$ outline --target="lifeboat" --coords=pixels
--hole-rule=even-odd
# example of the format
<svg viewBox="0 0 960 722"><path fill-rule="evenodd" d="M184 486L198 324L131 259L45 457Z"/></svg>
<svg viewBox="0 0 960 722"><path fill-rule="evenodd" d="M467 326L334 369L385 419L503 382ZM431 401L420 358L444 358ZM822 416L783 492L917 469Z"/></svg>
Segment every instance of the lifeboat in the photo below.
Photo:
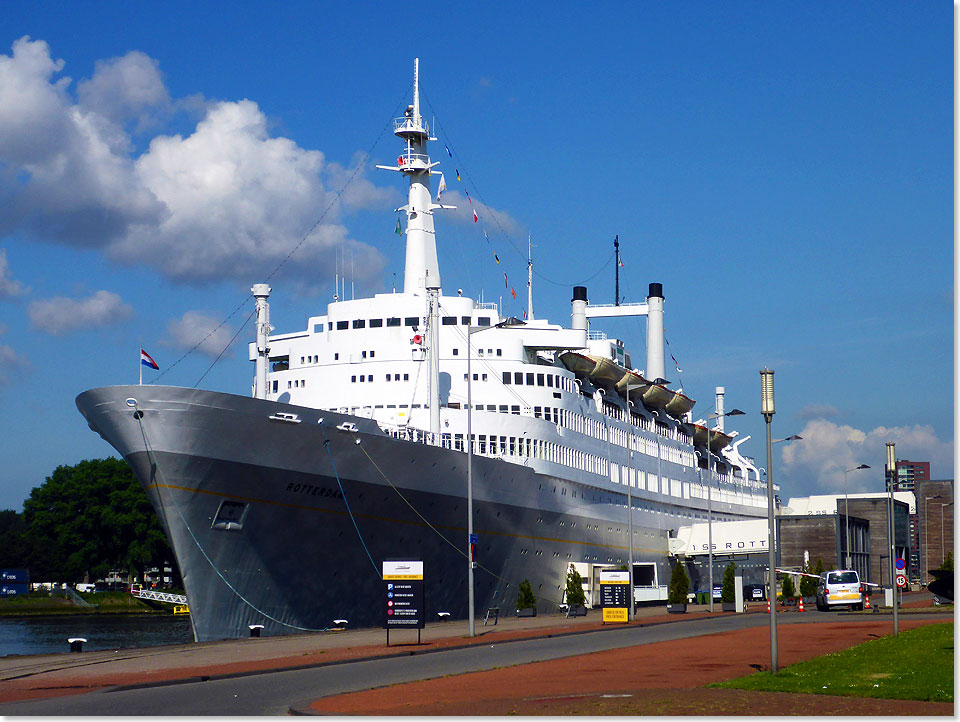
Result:
<svg viewBox="0 0 960 722"><path fill-rule="evenodd" d="M628 386L635 387L630 389L630 400L637 401L642 399L643 392L651 384L647 379L633 371L627 371L621 379L615 385L616 391L626 398Z"/></svg>
<svg viewBox="0 0 960 722"><path fill-rule="evenodd" d="M679 419L681 418L694 407L696 401L679 392L673 392L673 398L666 404L665 409L668 414L673 417Z"/></svg>
<svg viewBox="0 0 960 722"><path fill-rule="evenodd" d="M569 351L560 355L559 359L567 369L575 374L579 379L586 379L590 377L596 366L596 361L581 354Z"/></svg>
<svg viewBox="0 0 960 722"><path fill-rule="evenodd" d="M709 436L710 448L711 453L718 454L724 448L731 443L733 437L715 429L709 429L698 424L693 424L694 432L694 443L699 446L706 446Z"/></svg>
<svg viewBox="0 0 960 722"><path fill-rule="evenodd" d="M613 361L607 358L595 356L587 356L591 360L596 364L593 370L590 374L590 378L593 383L604 387L615 387L628 372L626 369L620 366Z"/></svg>

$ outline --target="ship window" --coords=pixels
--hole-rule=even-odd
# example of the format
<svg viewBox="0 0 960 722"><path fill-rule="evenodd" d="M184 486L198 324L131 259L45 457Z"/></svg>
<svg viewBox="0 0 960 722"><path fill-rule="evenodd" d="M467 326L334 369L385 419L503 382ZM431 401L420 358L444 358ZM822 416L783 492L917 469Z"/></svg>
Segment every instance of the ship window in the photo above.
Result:
<svg viewBox="0 0 960 722"><path fill-rule="evenodd" d="M452 351L452 355L454 356L458 356L459 350L458 348L453 348Z"/></svg>
<svg viewBox="0 0 960 722"><path fill-rule="evenodd" d="M488 380L488 378L487 374L482 374L481 378L483 382Z"/></svg>
<svg viewBox="0 0 960 722"><path fill-rule="evenodd" d="M220 505L217 512L212 525L212 529L238 531L242 529L244 519L247 507L246 503L239 502L228 500L223 500Z"/></svg>
<svg viewBox="0 0 960 722"><path fill-rule="evenodd" d="M356 375L352 375L351 377L351 381L352 383L356 383L357 379Z"/></svg>
<svg viewBox="0 0 960 722"><path fill-rule="evenodd" d="M490 326L491 319L488 317L479 317L477 320L477 325L483 327Z"/></svg>
<svg viewBox="0 0 960 722"><path fill-rule="evenodd" d="M401 319L397 317L391 317L386 319L386 323L387 327L399 327L401 324Z"/></svg>
<svg viewBox="0 0 960 722"><path fill-rule="evenodd" d="M508 406L506 405L500 405L499 408L499 412L503 413L507 413L508 411Z"/></svg>
<svg viewBox="0 0 960 722"><path fill-rule="evenodd" d="M521 372L515 372L514 375L514 383L518 385L522 385L523 383L523 373Z"/></svg>
<svg viewBox="0 0 960 722"><path fill-rule="evenodd" d="M415 317L406 317L403 325L410 327L414 327L419 325L419 318Z"/></svg>
<svg viewBox="0 0 960 722"><path fill-rule="evenodd" d="M365 328L366 324L366 321L362 319L355 319L357 320L353 320L353 328Z"/></svg>
<svg viewBox="0 0 960 722"><path fill-rule="evenodd" d="M511 413L517 415L521 414L520 413L520 409L519 405L514 405L512 406L511 407Z"/></svg>
<svg viewBox="0 0 960 722"><path fill-rule="evenodd" d="M273 380L272 389L275 394L278 390L278 382L277 380Z"/></svg>
<svg viewBox="0 0 960 722"><path fill-rule="evenodd" d="M375 319L370 319L369 324L370 328L378 328L383 326L383 319L377 318Z"/></svg>
<svg viewBox="0 0 960 722"><path fill-rule="evenodd" d="M336 326L338 330L342 330L347 329L349 325L349 321L338 321Z"/></svg>
<svg viewBox="0 0 960 722"><path fill-rule="evenodd" d="M367 357L367 353L366 351L362 351L361 353L361 357L365 359Z"/></svg>
<svg viewBox="0 0 960 722"><path fill-rule="evenodd" d="M471 317L469 316L462 316L461 319L461 324L467 326L469 326L471 321Z"/></svg>
<svg viewBox="0 0 960 722"><path fill-rule="evenodd" d="M386 381L390 382L389 381L391 380L391 376L390 374L386 374Z"/></svg>
<svg viewBox="0 0 960 722"><path fill-rule="evenodd" d="M302 356L301 357L301 362L300 360L301 365L304 365L306 362L306 357Z"/></svg>
<svg viewBox="0 0 960 722"><path fill-rule="evenodd" d="M537 374L537 385L540 386L544 386L545 383L544 374Z"/></svg>
<svg viewBox="0 0 960 722"><path fill-rule="evenodd" d="M374 358L375 356L375 350L371 350L369 356L370 354L370 358Z"/></svg>
<svg viewBox="0 0 960 722"><path fill-rule="evenodd" d="M527 373L526 376L526 385L534 385L534 374L532 373Z"/></svg>
<svg viewBox="0 0 960 722"><path fill-rule="evenodd" d="M365 382L365 375L360 375L359 380L361 383Z"/></svg>
<svg viewBox="0 0 960 722"><path fill-rule="evenodd" d="M477 352L479 356L483 356L484 354L484 352L482 348L478 348L477 351Z"/></svg>
<svg viewBox="0 0 960 722"><path fill-rule="evenodd" d="M409 379L409 375L408 373L404 373L403 375L403 379L404 381L408 381Z"/></svg>
<svg viewBox="0 0 960 722"><path fill-rule="evenodd" d="M292 381L288 380L288 389L292 388Z"/></svg>
<svg viewBox="0 0 960 722"><path fill-rule="evenodd" d="M442 317L442 325L456 325L457 320L455 316L448 317Z"/></svg>
<svg viewBox="0 0 960 722"><path fill-rule="evenodd" d="M396 381L400 380L400 375L398 374L394 374L394 380Z"/></svg>
<svg viewBox="0 0 960 722"><path fill-rule="evenodd" d="M553 376L548 374L546 378L547 382L547 386L549 387L553 387Z"/></svg>
<svg viewBox="0 0 960 722"><path fill-rule="evenodd" d="M502 349L499 349L499 347L496 351L496 355L499 357L502 356Z"/></svg>
<svg viewBox="0 0 960 722"><path fill-rule="evenodd" d="M479 380L479 374L475 373L473 375L473 380L475 381Z"/></svg>
<svg viewBox="0 0 960 722"><path fill-rule="evenodd" d="M535 418L540 418L541 416L541 407L539 406L535 406L534 409L534 414Z"/></svg>
<svg viewBox="0 0 960 722"><path fill-rule="evenodd" d="M340 353L336 352L334 354L334 360L338 360L339 358L339 354Z"/></svg>
<svg viewBox="0 0 960 722"><path fill-rule="evenodd" d="M328 322L328 330L332 330L333 328L333 322Z"/></svg>
<svg viewBox="0 0 960 722"><path fill-rule="evenodd" d="M508 385L511 383L511 374L512 373L504 371L506 372L502 372L502 383Z"/></svg>

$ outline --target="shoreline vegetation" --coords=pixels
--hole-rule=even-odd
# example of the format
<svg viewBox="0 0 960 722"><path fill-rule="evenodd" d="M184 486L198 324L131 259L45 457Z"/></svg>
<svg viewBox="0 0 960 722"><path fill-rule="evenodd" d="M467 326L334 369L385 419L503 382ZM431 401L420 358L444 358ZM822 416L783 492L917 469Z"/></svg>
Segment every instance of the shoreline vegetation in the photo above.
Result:
<svg viewBox="0 0 960 722"><path fill-rule="evenodd" d="M63 593L42 591L19 596L0 599L0 617L44 616L104 614L172 614L174 605L165 603L139 599L126 592L77 593L79 597L90 606L79 604Z"/></svg>

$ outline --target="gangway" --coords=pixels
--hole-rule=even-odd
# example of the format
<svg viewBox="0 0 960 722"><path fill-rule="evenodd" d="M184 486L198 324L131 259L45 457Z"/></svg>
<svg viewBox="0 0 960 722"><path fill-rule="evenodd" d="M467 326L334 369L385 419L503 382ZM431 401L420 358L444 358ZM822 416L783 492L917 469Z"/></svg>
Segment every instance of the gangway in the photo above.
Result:
<svg viewBox="0 0 960 722"><path fill-rule="evenodd" d="M131 585L130 594L141 599L185 605L187 604L187 596L169 593L142 589L139 585Z"/></svg>

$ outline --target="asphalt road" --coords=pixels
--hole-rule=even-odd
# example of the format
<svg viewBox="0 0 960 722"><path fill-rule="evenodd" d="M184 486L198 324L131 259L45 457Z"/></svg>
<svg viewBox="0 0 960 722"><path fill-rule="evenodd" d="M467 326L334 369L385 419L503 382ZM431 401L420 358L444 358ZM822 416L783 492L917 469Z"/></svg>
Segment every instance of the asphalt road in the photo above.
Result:
<svg viewBox="0 0 960 722"><path fill-rule="evenodd" d="M394 684L583 654L770 624L766 615L746 614L632 627L612 627L580 634L515 641L453 650L417 653L412 645L409 657L345 662L307 669L264 672L242 676L132 688L116 688L87 694L4 704L0 704L0 715L72 715L95 716L124 715L247 715L286 714L292 706L305 705L321 697ZM778 615L778 624L815 624L828 621L857 621L854 617L828 613Z"/></svg>

